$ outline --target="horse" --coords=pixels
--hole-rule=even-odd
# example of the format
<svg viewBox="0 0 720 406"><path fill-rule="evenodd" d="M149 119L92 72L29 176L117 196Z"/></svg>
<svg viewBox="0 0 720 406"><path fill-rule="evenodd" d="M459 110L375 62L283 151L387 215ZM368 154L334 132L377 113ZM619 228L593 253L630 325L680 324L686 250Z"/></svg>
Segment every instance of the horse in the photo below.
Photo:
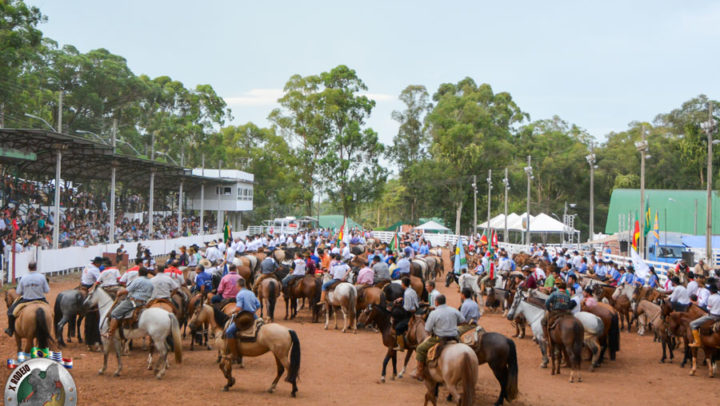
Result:
<svg viewBox="0 0 720 406"><path fill-rule="evenodd" d="M167 367L167 355L168 351L166 341L171 337L176 364L182 363L182 339L178 319L171 312L158 308L149 308L142 311L138 320L138 329L124 329L123 334L126 339L142 338L149 335L154 345L160 355L155 366L155 377L160 380L165 374ZM96 286L88 295L84 303L88 307L97 305L100 313L100 321L99 328L102 334L109 330L109 313L113 304L113 300L100 286ZM119 376L122 369L121 353L122 348L119 328L111 338L102 337L103 347L103 365L97 374L103 375L107 368L108 358L111 343L114 347L118 364L113 376ZM147 370L152 369L153 365L152 355L154 347L150 346L149 350Z"/></svg>
<svg viewBox="0 0 720 406"><path fill-rule="evenodd" d="M451 397L457 398L457 404L463 406L473 405L478 373L478 358L472 348L464 344L456 343L445 346L437 360L436 364L428 365L424 381L426 390L424 406L431 402L433 406L437 406L437 395L440 384L446 385Z"/></svg>
<svg viewBox="0 0 720 406"><path fill-rule="evenodd" d="M708 377L713 378L717 368L716 358L717 348L720 348L720 332L712 331L712 324L708 327L701 326L700 343L700 347L690 347L689 346L692 359L692 366L689 375L695 376L697 368L697 356L699 348L703 349L708 367ZM692 340L691 329L689 325L694 319L689 313L683 312L673 312L667 317L669 330L682 334L687 347L687 343Z"/></svg>
<svg viewBox="0 0 720 406"><path fill-rule="evenodd" d="M369 286L358 290L358 302L357 307L358 313L364 309L371 304L375 304L379 305L380 303L385 301L383 292L380 288L373 286Z"/></svg>
<svg viewBox="0 0 720 406"><path fill-rule="evenodd" d="M652 326L655 341L660 341L662 349L662 357L660 361L663 364L667 358L666 348L669 353L671 362L674 359L673 350L675 346L665 327L663 318L661 317L662 313L660 306L642 298L636 307L635 313L635 317L638 321L638 335L644 335L646 325ZM643 316L643 321L638 320Z"/></svg>
<svg viewBox="0 0 720 406"><path fill-rule="evenodd" d="M222 345L223 325L219 324L228 317L221 311L208 304L203 304L195 308L188 323L191 330L191 334L194 335L201 331L206 331L212 334L217 350L218 356L216 362L220 362L222 355ZM206 342L205 344L208 350L212 349L210 345ZM224 315L217 318L216 313Z"/></svg>
<svg viewBox="0 0 720 406"><path fill-rule="evenodd" d="M53 314L50 305L41 301L25 303L17 306L24 306L17 316L15 324L15 338L18 352L22 351L28 353L30 353L35 341L38 348L47 348L51 345L56 346L56 341L52 338ZM22 345L22 339L26 339L24 347Z"/></svg>
<svg viewBox="0 0 720 406"><path fill-rule="evenodd" d="M583 382L580 375L581 357L583 346L584 328L581 322L573 316L568 314L562 316L554 322L552 326L548 325L548 350L551 354L552 366L551 375L560 374L561 356L561 352L566 355L567 363L571 370L569 382L573 383L576 372L578 382Z"/></svg>
<svg viewBox="0 0 720 406"><path fill-rule="evenodd" d="M13 287L3 292L3 298L8 308L9 309L12 305L20 296Z"/></svg>
<svg viewBox="0 0 720 406"><path fill-rule="evenodd" d="M383 293L388 302L393 302L395 299L403 297L404 291L401 285L397 283L388 283L383 289Z"/></svg>
<svg viewBox="0 0 720 406"><path fill-rule="evenodd" d="M543 308L531 301L537 300L529 297L523 292L519 291L515 296L506 318L511 321L518 316L522 315L530 326L536 341L539 345L542 356L541 368L546 368L549 361L547 353L548 348L542 324L542 319L546 313ZM582 311L577 313L573 316L582 324L584 334L583 341L584 345L589 349L592 355L590 371L592 372L602 361L601 340L599 340L604 332L605 326L604 322L598 317L587 312Z"/></svg>
<svg viewBox="0 0 720 406"><path fill-rule="evenodd" d="M286 311L285 320L295 318L297 314L297 300L301 298L308 298L312 313L312 323L318 322L319 318L319 314L321 307L316 304L320 301L321 287L321 281L313 275L306 275L287 288L282 292L285 299Z"/></svg>
<svg viewBox="0 0 720 406"><path fill-rule="evenodd" d="M62 347L66 346L62 336L64 326L69 323L67 338L68 343L72 342L71 338L75 336L75 332L77 331L78 342L82 344L81 326L86 310L83 305L84 298L81 292L76 289L71 289L60 292L57 297L54 306L54 316L55 336L59 345Z"/></svg>
<svg viewBox="0 0 720 406"><path fill-rule="evenodd" d="M266 311L266 316L265 321L274 322L274 314L277 297L281 289L281 284L273 278L267 278L261 282L258 292L258 299L261 303L261 317L263 317L263 311Z"/></svg>
<svg viewBox="0 0 720 406"><path fill-rule="evenodd" d="M342 332L345 333L348 328L348 318L350 318L349 325L353 330L356 335L357 331L357 319L356 315L357 301L357 290L353 284L346 282L339 282L333 291L327 291L326 302L325 322L324 329L328 329L330 313L334 310L333 315L335 322L335 329L338 329L337 318L337 311L342 311L344 322ZM326 273L325 280L331 278Z"/></svg>
<svg viewBox="0 0 720 406"><path fill-rule="evenodd" d="M603 331L599 336L599 340L601 347L599 359L600 364L604 361L604 357L606 350L610 349L610 360L616 360L616 352L620 350L620 339L619 316L616 310L608 304L599 302L594 307L588 307L584 301L581 305L581 310L593 314L601 319L604 326Z"/></svg>
<svg viewBox="0 0 720 406"><path fill-rule="evenodd" d="M301 355L300 342L295 331L276 323L270 323L262 326L258 332L256 340L252 342L237 341L238 355L243 356L256 357L271 351L276 359L277 374L267 393L273 393L280 378L286 369L288 370L286 381L292 384L291 396L296 398L297 388L297 381L299 374ZM222 391L228 391L230 387L234 385L236 381L232 376L232 368L233 356L228 349L228 341L232 338L222 337L224 354L219 366L227 382ZM219 325L225 326L228 322L229 318L221 312L215 311L215 318Z"/></svg>
<svg viewBox="0 0 720 406"><path fill-rule="evenodd" d="M487 363L493 372L501 387L500 395L495 403L496 406L502 405L505 400L512 401L518 396L518 371L516 347L514 341L498 333L486 332L472 347L477 357L479 366Z"/></svg>

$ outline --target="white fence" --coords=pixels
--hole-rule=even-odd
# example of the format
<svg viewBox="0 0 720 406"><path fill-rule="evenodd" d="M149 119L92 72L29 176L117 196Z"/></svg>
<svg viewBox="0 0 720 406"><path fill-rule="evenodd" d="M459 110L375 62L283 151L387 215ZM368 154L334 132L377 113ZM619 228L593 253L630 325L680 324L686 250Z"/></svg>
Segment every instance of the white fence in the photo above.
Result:
<svg viewBox="0 0 720 406"><path fill-rule="evenodd" d="M37 263L38 271L42 273L59 273L78 268L84 267L93 258L108 252L115 252L123 243L131 261L136 258L136 247L138 243L149 248L153 255L165 255L182 246L189 246L193 244L204 246L204 242L223 238L223 233L202 235L163 240L148 240L133 242L106 244L102 244L86 247L71 247L54 250L46 250L34 249L24 252L15 254L15 275L17 279L27 273L28 265L34 259ZM6 282L11 282L12 276L12 257L7 260L8 265L3 276ZM246 231L232 233L234 237L246 237Z"/></svg>

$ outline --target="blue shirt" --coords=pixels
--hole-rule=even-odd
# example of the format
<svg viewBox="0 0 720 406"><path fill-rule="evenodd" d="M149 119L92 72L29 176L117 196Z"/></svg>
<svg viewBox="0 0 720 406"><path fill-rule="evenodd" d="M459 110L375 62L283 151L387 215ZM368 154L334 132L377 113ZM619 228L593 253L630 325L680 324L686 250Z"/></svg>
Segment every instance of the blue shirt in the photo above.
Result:
<svg viewBox="0 0 720 406"><path fill-rule="evenodd" d="M586 263L581 263L578 269L578 272L582 274L585 274L587 271L588 267Z"/></svg>
<svg viewBox="0 0 720 406"><path fill-rule="evenodd" d="M206 293L210 293L212 289L212 275L207 272L204 271L199 273L196 276L195 282L198 289L198 290L202 287L200 286L205 286L205 291Z"/></svg>
<svg viewBox="0 0 720 406"><path fill-rule="evenodd" d="M634 275L628 272L626 272L620 279L619 284L625 283L626 284L632 285L634 283L635 279Z"/></svg>
<svg viewBox="0 0 720 406"><path fill-rule="evenodd" d="M479 307L477 303L468 297L462 304L460 311L462 315L466 322L477 322L480 316Z"/></svg>
<svg viewBox="0 0 720 406"><path fill-rule="evenodd" d="M650 274L648 282L648 286L649 286L652 288L656 288L658 285L658 278L656 275L652 274Z"/></svg>
<svg viewBox="0 0 720 406"><path fill-rule="evenodd" d="M397 263L398 268L399 270L399 274L409 274L410 272L410 261L406 258L401 258Z"/></svg>
<svg viewBox="0 0 720 406"><path fill-rule="evenodd" d="M253 317L257 319L256 310L260 307L260 303L252 291L248 289L241 289L236 296L236 308L242 308L243 311L248 311L253 313Z"/></svg>
<svg viewBox="0 0 720 406"><path fill-rule="evenodd" d="M604 266L599 266L596 271L597 276L601 277L605 277L607 274L607 268Z"/></svg>
<svg viewBox="0 0 720 406"><path fill-rule="evenodd" d="M428 255L429 253L429 249L427 245L422 245L419 250L419 253L422 255Z"/></svg>
<svg viewBox="0 0 720 406"><path fill-rule="evenodd" d="M618 281L620 280L622 276L619 272L619 271L613 268L611 268L610 272L609 270L610 277L616 281Z"/></svg>

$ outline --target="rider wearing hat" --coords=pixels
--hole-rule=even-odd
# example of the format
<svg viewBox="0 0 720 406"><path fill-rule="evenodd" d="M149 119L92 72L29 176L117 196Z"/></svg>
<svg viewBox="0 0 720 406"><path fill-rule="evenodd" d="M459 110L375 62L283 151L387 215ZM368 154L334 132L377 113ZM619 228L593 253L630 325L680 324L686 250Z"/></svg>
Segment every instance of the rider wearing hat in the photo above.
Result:
<svg viewBox="0 0 720 406"><path fill-rule="evenodd" d="M84 288L88 289L94 285L98 280L100 276L100 271L99 267L103 262L103 257L95 257L90 264L86 265L82 272L81 279L81 284Z"/></svg>
<svg viewBox="0 0 720 406"><path fill-rule="evenodd" d="M136 307L144 305L149 300L153 293L154 289L153 283L147 278L148 272L147 268L141 267L138 271L138 277L131 282L126 288L121 288L117 294L118 298L127 294L127 297L118 303L112 311L110 315L110 322L108 331L102 335L107 338L112 337L119 324L118 320L128 318Z"/></svg>
<svg viewBox="0 0 720 406"><path fill-rule="evenodd" d="M566 283L560 278L554 282L556 290L549 296L545 303L546 312L546 316L543 320L543 323L545 331L545 337L549 337L548 332L549 328L556 319L566 314L570 314L570 310L575 306L566 290Z"/></svg>
<svg viewBox="0 0 720 406"><path fill-rule="evenodd" d="M708 313L705 315L691 322L690 327L694 341L688 345L691 347L701 347L701 342L699 330L704 323L710 321L720 321L720 295L718 292L718 288L716 284L712 283L709 287L711 294L708 298L707 303L707 307Z"/></svg>
<svg viewBox="0 0 720 406"><path fill-rule="evenodd" d="M29 262L28 267L29 273L21 278L18 283L16 291L21 297L14 302L8 309L8 328L4 331L11 337L15 330L15 318L13 314L18 304L39 300L46 302L45 294L49 292L49 286L46 278L36 271L37 267L35 262Z"/></svg>
<svg viewBox="0 0 720 406"><path fill-rule="evenodd" d="M422 379L428 352L433 346L443 340L457 339L458 331L458 324L466 322L462 314L456 309L446 305L446 297L441 294L435 297L435 309L429 315L425 324L425 328L429 336L420 344L416 347L416 357L417 365L416 378Z"/></svg>

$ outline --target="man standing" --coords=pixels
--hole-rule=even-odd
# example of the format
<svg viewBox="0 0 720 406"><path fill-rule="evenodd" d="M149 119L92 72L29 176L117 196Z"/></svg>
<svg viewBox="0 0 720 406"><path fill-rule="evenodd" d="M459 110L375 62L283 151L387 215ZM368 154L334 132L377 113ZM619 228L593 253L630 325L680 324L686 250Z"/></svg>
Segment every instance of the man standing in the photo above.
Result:
<svg viewBox="0 0 720 406"><path fill-rule="evenodd" d="M435 298L435 310L430 313L425 325L425 329L430 336L416 347L416 358L417 364L416 379L422 379L427 358L427 352L436 344L443 340L456 339L458 334L458 324L466 322L465 321L460 311L446 305L446 299L444 295L440 294Z"/></svg>
<svg viewBox="0 0 720 406"><path fill-rule="evenodd" d="M29 273L21 278L18 282L16 292L21 296L8 309L7 315L8 317L8 327L5 331L9 336L13 336L15 329L15 318L13 314L18 304L39 300L46 302L45 294L49 292L49 286L45 277L36 271L37 267L35 262L29 262L28 267Z"/></svg>
<svg viewBox="0 0 720 406"><path fill-rule="evenodd" d="M120 319L128 318L136 307L144 305L149 300L152 295L154 290L153 283L147 278L148 270L142 266L138 271L138 277L131 282L129 286L118 291L118 298L127 294L128 297L118 303L118 304L112 311L110 317L110 324L107 332L102 335L106 338L111 337L118 328Z"/></svg>

